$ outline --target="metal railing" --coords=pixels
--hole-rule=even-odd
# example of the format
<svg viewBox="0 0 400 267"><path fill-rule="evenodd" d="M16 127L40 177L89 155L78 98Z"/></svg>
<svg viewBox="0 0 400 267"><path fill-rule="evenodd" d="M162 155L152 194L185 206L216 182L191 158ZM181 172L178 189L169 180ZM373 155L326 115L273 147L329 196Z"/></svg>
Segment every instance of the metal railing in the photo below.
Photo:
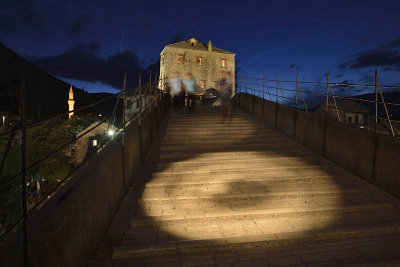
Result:
<svg viewBox="0 0 400 267"><path fill-rule="evenodd" d="M27 110L26 87L24 77L21 77L20 96L20 108L19 125L10 130L0 133L0 138L8 138L5 151L2 154L2 161L0 167L0 174L7 160L7 154L10 153L10 148L16 135L20 138L19 146L20 154L20 169L11 177L4 181L0 181L0 193L12 194L13 190L17 192L20 191L22 211L18 219L12 222L6 222L4 227L0 223L0 248L7 255L6 248L1 243L6 241L9 235L22 229L22 252L23 264L27 267L29 262L28 253L29 236L28 227L29 217L31 213L38 209L47 201L76 173L95 155L107 145L118 139L117 136L121 135L122 146L125 146L125 127L133 123L141 124L141 117L148 112L154 105L158 105L162 99L163 92L158 89L157 80L156 76L152 83L152 77L143 85L139 76L139 84L131 97L127 95L126 82L126 73L123 82L123 87L122 91L80 108L55 115L49 118L37 121L28 125ZM77 113L88 110L90 108L102 104L111 99L116 99L113 111L109 117L105 116L101 119L76 135L69 141L62 144L42 157L29 164L27 158L27 134L29 130L42 124L57 119L64 121L68 121L68 114L74 111L74 116L78 116ZM36 199L30 200L32 193L28 189L32 180L28 179L29 174L34 174L40 165L49 162L60 153L65 154L65 150L73 145L76 145L79 140L107 122L108 120L107 130L102 135L103 139L101 144L95 146L90 153L88 150L85 155L84 160L65 176L53 183L46 193L39 192ZM132 105L137 104L138 108L135 113L128 113L128 97ZM121 116L122 125L119 127L114 123L119 113ZM121 109L118 105L120 99L124 100ZM110 126L113 131L109 132ZM162 83L166 82L161 80Z"/></svg>
<svg viewBox="0 0 400 267"><path fill-rule="evenodd" d="M236 93L245 92L259 97L268 100L301 110L306 112L310 112L310 107L317 108L318 111L334 114L338 121L346 123L343 119L345 118L345 113L361 114L369 120L367 125L356 125L375 132L379 131L395 137L400 135L400 103L389 102L385 101L383 89L392 92L397 89L400 89L400 86L384 86L379 84L378 79L378 72L375 70L375 84L363 84L339 83L331 81L329 71L327 74L327 82L299 81L298 73L295 80L279 80L278 74L276 79L259 78L255 75L250 79L248 75L240 76L237 81L236 89ZM341 107L340 100L348 100L353 101L365 107L370 112L364 112L346 107ZM375 99L368 99L359 97L360 89L369 90L374 89L374 92L366 92L363 94L373 94ZM345 93L339 94L334 94L334 90L346 88ZM390 112L397 110L397 116L395 119ZM374 106L372 110L369 106ZM385 114L380 116L379 113Z"/></svg>

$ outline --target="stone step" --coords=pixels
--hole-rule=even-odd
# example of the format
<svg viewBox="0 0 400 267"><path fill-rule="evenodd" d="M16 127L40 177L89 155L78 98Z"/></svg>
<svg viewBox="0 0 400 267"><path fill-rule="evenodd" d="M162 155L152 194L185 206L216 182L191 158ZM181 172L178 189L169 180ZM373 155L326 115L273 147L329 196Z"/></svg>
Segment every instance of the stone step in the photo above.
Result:
<svg viewBox="0 0 400 267"><path fill-rule="evenodd" d="M263 143L280 142L284 139L281 137L271 136L267 138L260 137L262 138L253 137L249 138L244 137L238 138L230 138L212 139L206 140L208 139L198 139L194 138L190 139L183 139L167 140L163 141L162 146L164 147L175 146L190 145L194 146L209 145L220 145L233 144L231 145L240 144L258 144Z"/></svg>
<svg viewBox="0 0 400 267"><path fill-rule="evenodd" d="M176 135L169 135L165 136L164 141L187 140L193 141L196 140L213 140L218 141L222 139L231 139L233 140L247 138L250 136L247 134L243 134L239 132L240 133L230 134L222 134L217 136L213 135L213 136L202 135L198 136ZM259 133L251 134L251 138L262 138L263 140L267 139L271 137L278 137L282 136L278 134L273 132L268 132L264 133Z"/></svg>
<svg viewBox="0 0 400 267"><path fill-rule="evenodd" d="M245 151L254 150L252 151L273 150L280 151L288 148L292 149L293 145L288 143L272 143L274 142L269 143L263 142L265 143L259 143L257 142L253 144L242 143L238 143L233 146L229 146L229 144L213 144L215 145L210 144L198 145L167 146L163 146L159 149L162 151L195 151L199 153L207 152L220 151L225 151L231 149L237 151Z"/></svg>
<svg viewBox="0 0 400 267"><path fill-rule="evenodd" d="M214 184L224 184L228 183L231 184L247 182L256 182L274 184L296 183L301 182L310 182L331 181L343 180L345 176L341 175L330 175L318 175L298 176L298 175L282 177L280 176L275 177L265 176L251 177L246 177L246 179L241 181L234 177L228 177L221 179L216 179L215 177L203 176L196 179L192 179L190 178L186 179L166 178L162 177L162 178L153 179L145 184L145 188L158 187L165 188L163 187L183 186L208 186Z"/></svg>
<svg viewBox="0 0 400 267"><path fill-rule="evenodd" d="M158 231L165 231L177 234L184 237L193 239L215 237L223 235L245 235L246 233L257 234L264 234L304 230L316 230L335 224L335 227L341 227L353 224L357 224L385 222L389 221L399 223L399 216L393 212L393 206L383 204L360 203L358 204L349 204L348 207L333 206L319 207L296 206L296 209L290 208L278 208L268 212L263 212L259 210L245 210L244 212L236 211L217 210L204 214L192 214L184 216L180 215L172 215L145 217L131 221L131 228L125 232L125 236L139 234L147 236L159 228ZM382 211L393 214L385 219L379 216L375 216L370 213L374 211ZM208 232L212 232L212 236L206 236ZM224 229L230 229L229 233ZM340 220L337 216L341 216Z"/></svg>
<svg viewBox="0 0 400 267"><path fill-rule="evenodd" d="M276 168L264 169L263 171L259 169L233 170L212 171L208 171L201 173L161 173L163 174L155 173L152 174L152 179L160 179L158 178L166 179L170 178L175 179L175 181L185 180L198 181L202 181L212 179L218 180L244 179L257 177L261 177L268 180L268 177L281 177L281 178L297 176L324 176L328 174L328 173L333 175L342 174L341 172L324 167L325 168L317 167L300 168L294 167L290 168L278 167Z"/></svg>
<svg viewBox="0 0 400 267"><path fill-rule="evenodd" d="M246 123L259 124L260 122L252 120L247 117L234 117L230 118L218 117L211 117L193 116L195 117L175 118L169 118L168 121L169 124L174 125L184 123L189 123L187 124L196 123L204 124L211 123Z"/></svg>
<svg viewBox="0 0 400 267"><path fill-rule="evenodd" d="M386 237L398 237L398 232L395 224L365 224L345 227L337 229L330 229L315 231L296 231L273 234L252 235L198 240L183 240L163 242L158 244L150 243L140 243L132 245L125 245L114 247L112 255L113 259L117 259L133 257L141 257L151 255L157 255L174 254L178 251L182 252L211 250L222 249L232 249L256 247L261 248L290 248L298 246L305 247L309 244L317 242L334 240L337 241L345 240L343 241L355 240L359 241L378 237L383 235Z"/></svg>
<svg viewBox="0 0 400 267"><path fill-rule="evenodd" d="M184 129L177 131L167 131L165 134L165 138L189 138L195 136L199 138L211 137L224 136L229 135L237 138L240 136L247 136L247 138L256 137L260 135L271 134L276 134L276 132L271 131L263 129L256 129L250 130L242 129L238 130L228 129L219 129L209 130L203 129L193 130L187 129L185 130Z"/></svg>
<svg viewBox="0 0 400 267"><path fill-rule="evenodd" d="M211 133L216 132L222 132L249 131L271 131L259 125L245 126L235 125L231 125L227 126L223 125L222 126L202 127L194 127L196 126L188 127L183 126L175 127L169 127L166 129L166 133L182 132L183 131L187 134L201 132L207 132Z"/></svg>
<svg viewBox="0 0 400 267"><path fill-rule="evenodd" d="M167 168L182 167L196 167L200 168L210 166L218 166L231 165L233 166L238 165L242 166L243 165L251 165L264 164L268 167L268 164L275 164L284 162L289 164L298 163L302 164L309 163L317 163L315 157L309 156L302 157L283 157L269 158L267 157L263 158L257 157L245 159L240 158L232 159L227 159L223 160L204 158L200 160L196 158L185 161L171 162L158 162L157 167Z"/></svg>
<svg viewBox="0 0 400 267"><path fill-rule="evenodd" d="M209 213L198 215L193 214L184 216L180 215L174 215L156 216L141 218L139 217L131 222L130 226L133 228L150 227L167 226L176 226L182 228L182 234L184 226L188 226L191 224L203 225L210 228L210 224L216 224L223 225L236 222L246 224L252 221L263 220L265 225L267 221L270 222L269 228L273 228L274 220L278 219L286 221L299 222L306 220L310 223L313 219L318 223L318 217L321 216L330 217L332 222L338 219L338 216L343 216L346 220L348 215L360 214L359 219L364 219L364 223L367 223L366 217L368 212L378 211L392 211L392 206L388 206L375 204L370 206L362 205L353 205L345 208L337 207L323 207L325 208L302 207L302 209L296 210L292 208L280 208L269 212L256 210L248 210L245 212L240 213L240 211L234 212L227 212ZM275 232L284 231L291 231L287 224L285 229L282 223L279 228L270 229ZM310 226L310 230L317 230L318 229L313 229ZM398 217L395 217L398 223Z"/></svg>
<svg viewBox="0 0 400 267"><path fill-rule="evenodd" d="M210 153L204 153L200 154L189 151L185 151L178 153L164 153L166 152L160 154L160 161L177 161L200 160L228 160L243 159L243 160L263 157L264 158L275 158L296 157L308 155L310 154L298 149L290 149L292 150L278 151L239 151L227 152L223 151Z"/></svg>
<svg viewBox="0 0 400 267"><path fill-rule="evenodd" d="M174 186L167 188L148 188L143 193L142 198L155 198L159 199L172 198L183 198L188 196L192 197L217 196L223 196L231 194L237 196L236 194L243 194L243 198L248 195L257 194L265 195L277 192L288 191L296 192L297 191L308 191L315 190L319 191L324 190L329 190L333 187L344 189L344 188L351 189L351 185L346 185L344 180L341 184L330 180L326 180L318 183L314 182L312 183L306 182L288 183L284 184L280 183L279 184L255 182L248 182L244 181L240 183L218 184L212 184L208 186L191 186L187 185L183 186Z"/></svg>
<svg viewBox="0 0 400 267"><path fill-rule="evenodd" d="M245 147L244 146L262 146L275 145L273 146L281 145L285 146L289 145L282 142L283 138L281 137L275 137L273 138L269 138L264 140L262 139L258 139L251 138L243 140L224 140L222 139L218 141L200 141L194 140L187 142L182 142L178 141L174 142L164 142L160 149L163 150L168 150L172 148L175 150L180 150L184 148L189 150L193 148L205 148L230 145Z"/></svg>
<svg viewBox="0 0 400 267"><path fill-rule="evenodd" d="M293 191L286 190L276 191L265 193L232 193L226 194L204 195L187 195L169 196L151 195L144 192L142 196L138 201L138 203L153 202L160 202L164 203L177 202L195 203L204 202L211 203L217 201L220 203L225 202L241 200L243 201L252 200L257 200L261 201L271 199L297 199L319 197L332 197L350 195L364 195L368 193L368 190L364 189L346 189L334 188L336 189L316 190L291 190Z"/></svg>
<svg viewBox="0 0 400 267"><path fill-rule="evenodd" d="M203 174L216 175L221 173L234 175L240 173L246 172L247 174L263 172L269 172L274 171L283 173L287 171L291 173L292 172L301 171L320 170L324 170L328 171L330 165L314 164L309 164L305 165L296 163L297 164L288 164L283 166L274 164L270 164L269 166L264 165L244 166L230 166L230 165L218 167L219 166L208 166L208 168L200 168L196 169L192 168L178 168L170 170L161 170L159 169L155 172L154 172L152 177L157 177L165 175L191 174Z"/></svg>
<svg viewBox="0 0 400 267"><path fill-rule="evenodd" d="M190 124L189 123L183 124L184 123L170 125L167 129L167 131L170 130L193 129L212 129L231 128L235 129L238 128L259 128L264 129L266 128L262 125L255 123L241 123L235 122L237 123L209 123L201 124L194 122Z"/></svg>
<svg viewBox="0 0 400 267"><path fill-rule="evenodd" d="M164 195L172 196L177 192L187 191L188 192L197 191L192 194L199 195L200 193L211 194L218 194L216 193L224 194L229 192L234 193L265 192L276 191L275 188L283 188L286 190L293 190L297 188L312 189L337 186L345 187L349 187L348 181L342 179L321 178L317 179L301 180L297 179L267 180L258 180L251 179L247 180L218 181L214 181L211 183L205 183L202 181L196 182L189 181L185 183L163 184L162 185L158 184L155 185L151 182L145 185L146 190L145 193L149 193L153 190L160 192Z"/></svg>

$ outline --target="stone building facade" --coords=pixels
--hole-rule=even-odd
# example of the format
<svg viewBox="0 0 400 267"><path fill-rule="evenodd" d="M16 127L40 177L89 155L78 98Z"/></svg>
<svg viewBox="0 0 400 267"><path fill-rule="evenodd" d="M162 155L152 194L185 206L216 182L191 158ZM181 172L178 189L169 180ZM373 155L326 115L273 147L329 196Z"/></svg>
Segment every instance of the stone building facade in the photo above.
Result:
<svg viewBox="0 0 400 267"><path fill-rule="evenodd" d="M352 100L342 99L336 99L336 105L338 110L336 111L335 103L331 99L327 105L326 100L319 108L320 111L325 111L326 106L328 106L328 113L332 118L337 119L337 115L339 114L340 119L343 123L359 125L364 125L368 124L368 116L370 112L368 108Z"/></svg>
<svg viewBox="0 0 400 267"><path fill-rule="evenodd" d="M159 87L166 91L167 87L167 82L175 72L179 72L183 81L186 77L187 73L191 73L196 80L196 92L200 92L210 88L217 88L217 83L220 78L220 72L224 71L232 73L232 80L233 88L235 85L235 53L230 52L213 46L210 40L207 44L199 42L194 38L191 39L171 44L164 47L160 54L160 82Z"/></svg>

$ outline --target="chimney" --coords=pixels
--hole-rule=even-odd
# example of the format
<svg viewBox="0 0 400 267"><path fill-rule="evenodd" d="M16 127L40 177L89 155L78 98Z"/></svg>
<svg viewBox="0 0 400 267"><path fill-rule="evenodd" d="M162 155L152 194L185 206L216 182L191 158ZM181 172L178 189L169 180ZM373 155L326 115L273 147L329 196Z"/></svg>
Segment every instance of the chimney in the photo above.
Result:
<svg viewBox="0 0 400 267"><path fill-rule="evenodd" d="M208 51L211 52L212 52L212 45L211 40L209 40L208 45Z"/></svg>

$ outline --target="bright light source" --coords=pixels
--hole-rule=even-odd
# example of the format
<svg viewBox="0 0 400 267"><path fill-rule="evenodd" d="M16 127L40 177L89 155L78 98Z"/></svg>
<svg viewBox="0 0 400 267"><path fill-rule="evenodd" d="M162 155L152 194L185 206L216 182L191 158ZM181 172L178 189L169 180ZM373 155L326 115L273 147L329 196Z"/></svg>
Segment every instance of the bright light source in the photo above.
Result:
<svg viewBox="0 0 400 267"><path fill-rule="evenodd" d="M97 146L97 140L95 139L93 139L93 146Z"/></svg>
<svg viewBox="0 0 400 267"><path fill-rule="evenodd" d="M103 115L101 114L97 115L100 117Z"/></svg>
<svg viewBox="0 0 400 267"><path fill-rule="evenodd" d="M113 136L115 132L114 131L110 129L108 132L109 137L110 136Z"/></svg>

